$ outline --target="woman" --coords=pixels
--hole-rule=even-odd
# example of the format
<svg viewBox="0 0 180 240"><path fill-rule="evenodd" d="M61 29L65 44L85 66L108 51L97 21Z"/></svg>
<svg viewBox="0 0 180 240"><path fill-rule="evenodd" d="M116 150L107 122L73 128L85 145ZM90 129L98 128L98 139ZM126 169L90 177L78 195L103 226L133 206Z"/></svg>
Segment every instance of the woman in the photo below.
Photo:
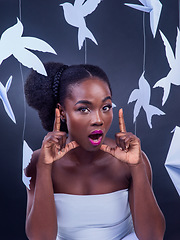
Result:
<svg viewBox="0 0 180 240"><path fill-rule="evenodd" d="M38 110L44 128L49 132L44 138L41 149L34 152L30 163L25 172L31 179L30 190L27 189L28 198L27 206L26 232L29 239L38 240L51 240L55 239L78 240L83 239L106 240L117 239L162 240L165 228L165 221L156 201L151 186L151 169L148 159L141 150L139 139L131 133L126 132L122 110L119 111L119 118L120 132L116 134L115 140L105 138L113 119L112 104L112 96L109 81L106 75L99 67L90 65L79 65L67 66L57 63L49 63L45 65L48 75L47 78L35 72L31 73L25 85L25 93L28 104Z"/></svg>

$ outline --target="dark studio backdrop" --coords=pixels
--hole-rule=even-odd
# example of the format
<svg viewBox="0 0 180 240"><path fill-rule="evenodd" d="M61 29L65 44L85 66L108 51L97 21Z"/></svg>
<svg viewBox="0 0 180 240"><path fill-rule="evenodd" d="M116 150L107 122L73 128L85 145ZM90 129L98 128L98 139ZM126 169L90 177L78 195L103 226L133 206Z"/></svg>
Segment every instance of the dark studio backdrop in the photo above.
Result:
<svg viewBox="0 0 180 240"><path fill-rule="evenodd" d="M83 63L88 63L98 65L104 69L111 82L113 94L113 101L117 106L114 110L114 120L108 136L113 137L118 130L118 109L123 106L127 131L135 132L141 140L142 148L148 156L152 166L153 174L153 187L158 202L165 216L167 227L164 240L180 240L180 231L179 224L180 210L179 195L164 165L173 135L171 132L176 126L180 126L180 86L171 85L170 93L166 102L162 107L163 88L153 88L154 84L168 74L170 69L166 56L165 48L159 30L161 30L168 40L174 52L176 48L177 27L179 26L179 10L178 0L161 0L162 10L155 39L153 37L150 26L150 14L136 10L124 5L125 2L142 5L139 0L103 0L93 12L85 18L87 26L96 38L98 46L88 38L80 51L78 48L77 29L66 22L64 15L63 8L58 5L66 1L60 0L18 0L0 0L0 34L17 23L17 16L21 21L24 27L23 36L29 36L41 39L48 43L56 51L57 55L50 53L31 50L42 62L53 61L62 62L69 65ZM40 148L42 139L46 133L42 128L40 121L35 111L24 105L23 88L22 84L31 70L21 64L11 55L0 64L0 81L4 87L10 75L14 76L8 94L8 98L16 119L16 125L8 116L0 100L0 144L1 160L0 183L1 194L0 201L0 239L7 240L23 240L27 239L25 235L26 189L21 179L22 171L23 140L25 139L32 150ZM133 121L133 112L136 101L128 104L128 100L133 90L139 88L138 82L144 70L144 76L150 86L151 91L150 104L158 108L166 114L162 115L153 115L152 120L152 129L148 124L145 111L141 108L135 125ZM24 114L26 110L26 123L24 132ZM2 48L0 44L0 57Z"/></svg>

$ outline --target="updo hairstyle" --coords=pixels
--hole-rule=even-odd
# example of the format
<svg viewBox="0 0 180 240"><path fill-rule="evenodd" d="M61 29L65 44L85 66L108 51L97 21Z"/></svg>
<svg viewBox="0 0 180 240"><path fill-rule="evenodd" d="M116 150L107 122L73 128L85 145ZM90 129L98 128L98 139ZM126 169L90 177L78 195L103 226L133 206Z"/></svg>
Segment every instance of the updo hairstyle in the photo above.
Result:
<svg viewBox="0 0 180 240"><path fill-rule="evenodd" d="M47 77L36 72L36 71L32 70L25 83L25 95L28 105L37 110L42 123L43 128L48 131L52 131L55 117L55 108L59 102L64 108L64 102L66 97L70 96L71 92L69 86L75 84L79 83L83 81L87 78L92 77L93 82L93 77L97 77L108 84L111 93L110 83L107 76L103 70L97 66L85 64L67 66L61 63L49 62L44 65L47 73ZM61 131L68 132L66 123L61 121Z"/></svg>

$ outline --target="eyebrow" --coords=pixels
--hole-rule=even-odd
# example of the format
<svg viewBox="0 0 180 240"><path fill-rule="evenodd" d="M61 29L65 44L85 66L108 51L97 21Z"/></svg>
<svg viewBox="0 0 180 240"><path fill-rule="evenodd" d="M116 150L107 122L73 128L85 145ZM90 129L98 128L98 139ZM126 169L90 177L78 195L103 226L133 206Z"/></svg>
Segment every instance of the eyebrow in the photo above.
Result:
<svg viewBox="0 0 180 240"><path fill-rule="evenodd" d="M85 104L92 105L92 102L91 102L87 100L82 100L78 101L75 105L80 104ZM108 96L106 97L101 101L104 102L109 99L112 100L111 96Z"/></svg>

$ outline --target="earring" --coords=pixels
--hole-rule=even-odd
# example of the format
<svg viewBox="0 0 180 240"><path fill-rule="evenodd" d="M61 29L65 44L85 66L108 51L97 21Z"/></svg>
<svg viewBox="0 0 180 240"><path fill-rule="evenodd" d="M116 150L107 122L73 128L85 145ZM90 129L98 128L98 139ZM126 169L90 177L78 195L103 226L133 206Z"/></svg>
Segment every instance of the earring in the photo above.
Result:
<svg viewBox="0 0 180 240"><path fill-rule="evenodd" d="M61 116L61 120L64 124L66 121L66 119L62 117Z"/></svg>

